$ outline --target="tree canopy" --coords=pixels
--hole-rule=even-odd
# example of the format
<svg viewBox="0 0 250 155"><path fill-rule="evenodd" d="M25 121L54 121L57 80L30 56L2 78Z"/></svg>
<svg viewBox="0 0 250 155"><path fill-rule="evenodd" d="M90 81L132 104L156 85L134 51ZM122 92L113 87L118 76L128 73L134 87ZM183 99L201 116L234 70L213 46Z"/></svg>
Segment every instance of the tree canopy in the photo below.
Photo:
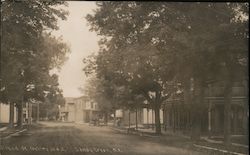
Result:
<svg viewBox="0 0 250 155"><path fill-rule="evenodd" d="M55 5L66 5L66 2L26 1L19 2L11 1L3 1L1 5L1 47L1 100L5 98L5 101L10 102L17 102L24 94L26 99L31 97L40 100L45 96L44 92L54 78L49 73L50 70L63 64L66 58L65 56L69 51L68 47L62 40L51 35L50 31L58 29L57 22L59 18L66 20L67 12L61 9L55 9ZM36 93L31 95L31 92ZM12 98L16 98L13 101Z"/></svg>
<svg viewBox="0 0 250 155"><path fill-rule="evenodd" d="M19 110L18 115L18 125L22 127L22 118L23 102L40 102L47 103L47 100L52 105L58 104L58 102L63 102L62 90L59 89L58 84L58 77L49 72L54 68L59 68L63 64L67 57L66 56L70 51L67 44L64 43L61 38L54 37L50 32L58 29L57 21L60 19L65 20L67 16L68 12L62 9L59 9L55 6L67 5L67 3L62 1L30 1L32 0L24 1L13 1L8 0L4 1L1 1L1 58L0 83L1 81L0 90L1 92L0 97L0 101L7 104L10 104L10 127L13 127L14 113L14 103ZM49 106L45 107L48 109L53 106Z"/></svg>
<svg viewBox="0 0 250 155"><path fill-rule="evenodd" d="M180 3L162 2L97 2L98 7L93 15L88 14L86 18L91 26L90 30L97 32L102 38L99 43L100 49L98 55L93 59L88 59L85 68L87 74L95 72L98 78L103 78L110 81L114 84L120 86L125 86L131 88L133 93L139 93L154 106L156 113L157 132L160 132L158 111L163 101L175 94L179 91L180 85L184 85L194 79L195 94L197 97L195 103L201 103L203 99L202 96L204 86L212 79L224 79L228 76L224 76L225 67L232 69L229 73L239 77L238 72L240 67L246 68L242 61L248 62L247 53L248 29L247 25L248 21L248 5L245 3ZM202 111L197 108L196 111Z"/></svg>

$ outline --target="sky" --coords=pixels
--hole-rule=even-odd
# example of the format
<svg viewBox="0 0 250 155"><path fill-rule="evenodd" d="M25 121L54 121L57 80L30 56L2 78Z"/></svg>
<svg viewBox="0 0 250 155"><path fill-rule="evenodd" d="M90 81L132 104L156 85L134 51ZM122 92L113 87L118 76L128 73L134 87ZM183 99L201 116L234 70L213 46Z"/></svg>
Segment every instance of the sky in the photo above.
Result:
<svg viewBox="0 0 250 155"><path fill-rule="evenodd" d="M96 7L95 2L79 1L70 1L65 9L69 11L69 15L66 21L58 20L59 30L52 33L56 36L62 36L63 40L69 45L71 52L68 56L68 59L62 67L60 71L56 71L59 76L59 86L63 91L64 97L78 97L82 95L80 91L79 92L79 87L83 87L86 80L86 75L85 77L83 70L82 72L83 67L83 63L82 61L84 57L86 57L92 53L98 51L98 37L96 33L89 31L90 26L87 26L87 22L85 18L86 14L92 13L93 15L93 11Z"/></svg>

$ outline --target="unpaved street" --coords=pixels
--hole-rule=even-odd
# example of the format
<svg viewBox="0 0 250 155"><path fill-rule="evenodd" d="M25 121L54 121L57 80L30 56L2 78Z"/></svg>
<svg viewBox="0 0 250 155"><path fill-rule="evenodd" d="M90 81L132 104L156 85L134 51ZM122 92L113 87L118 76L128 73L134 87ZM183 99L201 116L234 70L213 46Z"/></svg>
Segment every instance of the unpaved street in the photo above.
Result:
<svg viewBox="0 0 250 155"><path fill-rule="evenodd" d="M181 139L179 141L177 137L170 137L166 139L166 137L148 137L135 135L131 135L123 134L111 129L110 127L102 127L90 126L86 124L60 123L43 122L37 126L31 128L27 131L20 134L15 135L9 138L1 140L1 155L25 155L29 154L36 155L45 155L49 154L53 155L64 154L104 154L102 155L111 154L119 154L126 155L131 154L156 155L188 155L205 154L203 153L197 152L191 149L188 140L186 142Z"/></svg>

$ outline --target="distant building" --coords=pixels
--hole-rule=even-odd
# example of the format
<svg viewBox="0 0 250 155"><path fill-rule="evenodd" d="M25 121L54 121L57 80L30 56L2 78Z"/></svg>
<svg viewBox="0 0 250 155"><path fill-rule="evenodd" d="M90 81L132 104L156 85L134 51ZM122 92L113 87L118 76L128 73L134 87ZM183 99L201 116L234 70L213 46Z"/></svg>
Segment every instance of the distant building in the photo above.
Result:
<svg viewBox="0 0 250 155"><path fill-rule="evenodd" d="M98 104L92 101L87 100L86 96L80 96L82 97L74 98L70 98L66 97L65 99L65 103L64 105L60 107L59 112L60 110L60 118L62 121L73 122L82 122L87 123L94 119L97 119L99 114L99 111Z"/></svg>
<svg viewBox="0 0 250 155"><path fill-rule="evenodd" d="M75 114L74 110L75 112L75 105L74 98L70 98L69 97L65 98L65 104L62 106L61 106L59 110L60 114L60 118L62 121L73 122L75 119L74 112Z"/></svg>

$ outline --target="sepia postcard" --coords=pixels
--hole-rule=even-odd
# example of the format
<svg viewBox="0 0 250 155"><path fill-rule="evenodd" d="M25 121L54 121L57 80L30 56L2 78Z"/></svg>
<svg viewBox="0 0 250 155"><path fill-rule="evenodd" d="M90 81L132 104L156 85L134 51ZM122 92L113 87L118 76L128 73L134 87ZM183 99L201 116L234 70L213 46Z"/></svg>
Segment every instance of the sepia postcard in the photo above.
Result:
<svg viewBox="0 0 250 155"><path fill-rule="evenodd" d="M246 1L217 3L213 2L135 1L80 1L46 0L1 0L1 30L0 34L1 44L0 67L0 155L226 155L247 155L249 150L249 80L248 76L249 50L249 5Z"/></svg>

